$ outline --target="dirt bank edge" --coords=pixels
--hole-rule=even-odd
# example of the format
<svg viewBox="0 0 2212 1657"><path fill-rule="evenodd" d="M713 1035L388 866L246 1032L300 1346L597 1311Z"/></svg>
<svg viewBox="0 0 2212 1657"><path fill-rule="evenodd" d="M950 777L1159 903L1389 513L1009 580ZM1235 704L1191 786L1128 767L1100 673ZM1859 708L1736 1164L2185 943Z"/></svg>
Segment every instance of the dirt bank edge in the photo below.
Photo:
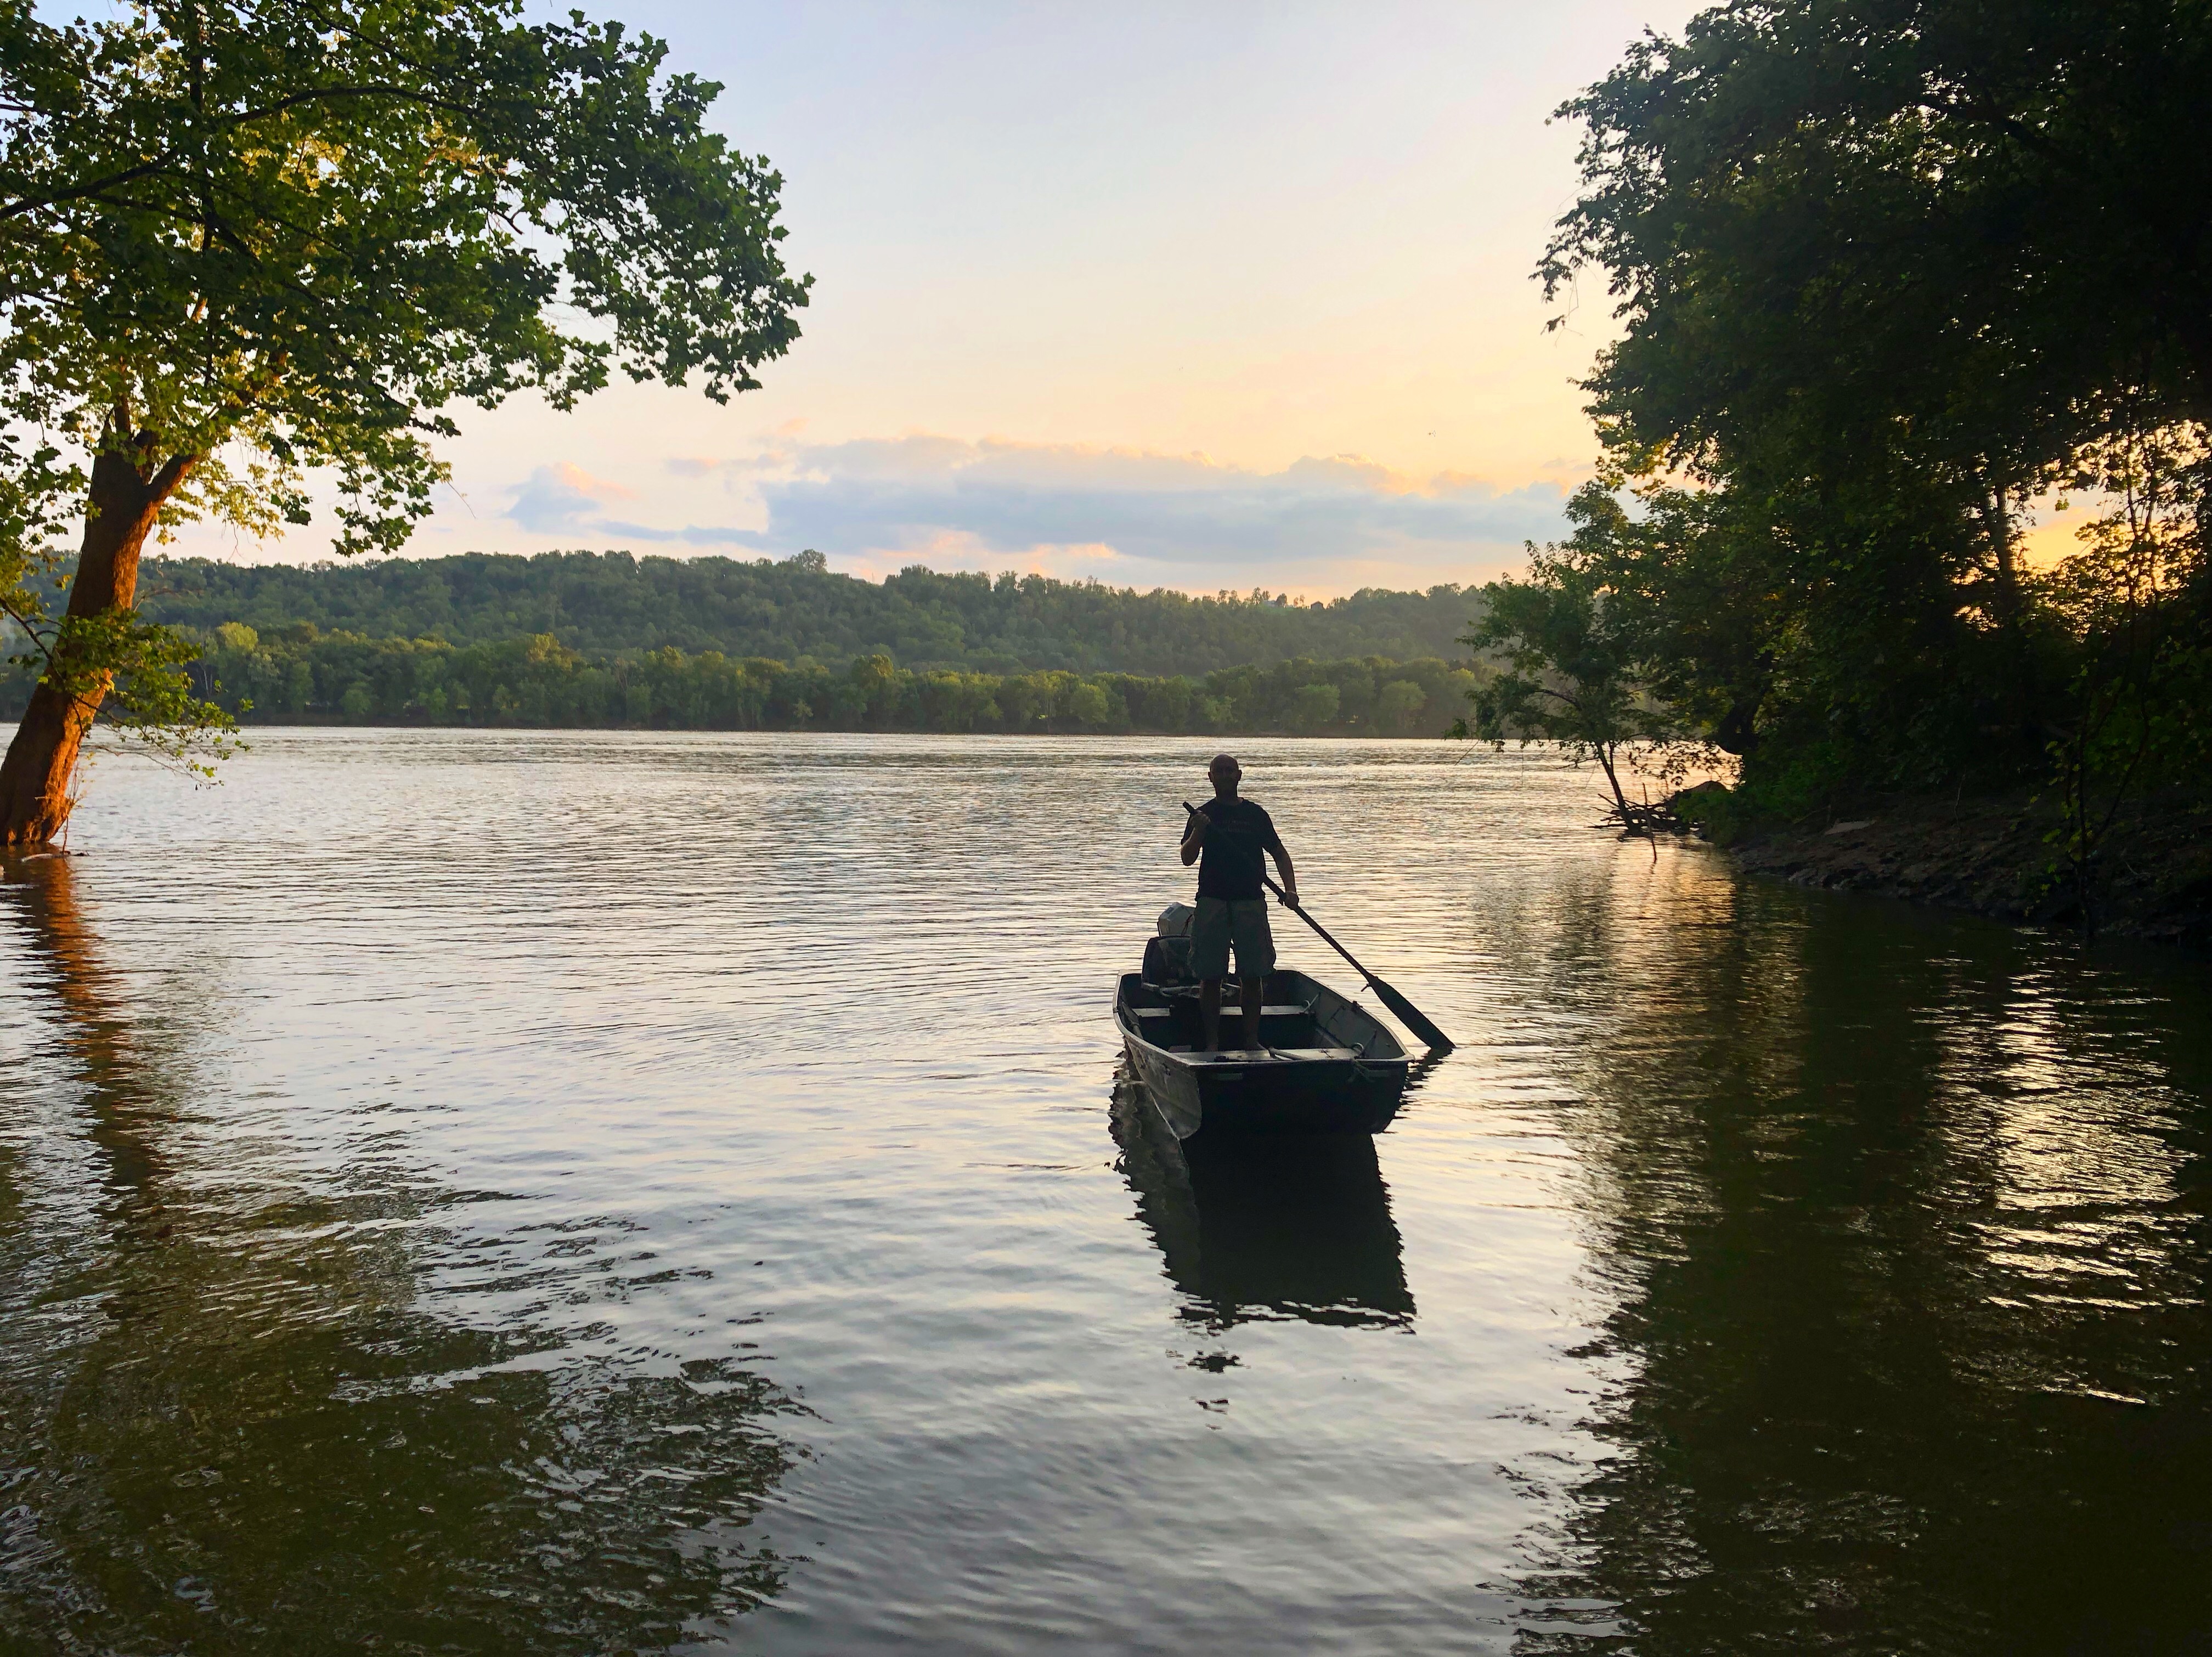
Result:
<svg viewBox="0 0 2212 1657"><path fill-rule="evenodd" d="M1707 800L1689 810L1699 831L1729 850L1744 871L1818 889L1883 895L1921 904L1969 911L2013 923L2079 928L2081 917L2071 882L2059 871L2057 808L2025 794L1982 799L1888 798L1823 824L1733 823L1721 800ZM2097 932L2212 950L2212 798L2169 793L2124 807L2106 841L2096 904Z"/></svg>

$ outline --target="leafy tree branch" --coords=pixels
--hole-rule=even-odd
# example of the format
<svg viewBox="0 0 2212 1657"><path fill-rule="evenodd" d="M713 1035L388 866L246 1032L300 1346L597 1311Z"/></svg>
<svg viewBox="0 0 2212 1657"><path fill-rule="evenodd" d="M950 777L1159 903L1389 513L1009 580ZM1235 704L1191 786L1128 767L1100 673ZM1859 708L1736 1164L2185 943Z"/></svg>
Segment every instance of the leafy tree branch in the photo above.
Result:
<svg viewBox="0 0 2212 1657"><path fill-rule="evenodd" d="M528 22L519 0L392 0L338 14L280 0L127 7L101 21L49 25L26 0L0 0L0 422L52 436L40 459L14 446L0 489L24 505L20 557L51 571L63 555L54 532L72 515L82 525L70 603L44 670L52 696L31 708L0 773L0 841L39 840L59 827L84 726L112 684L133 685L116 717L140 732L205 717L200 703L161 691L177 662L159 635L129 620L142 545L198 517L259 537L308 521L316 473L333 486L336 550L344 555L402 546L447 472L429 444L458 431L452 404L491 407L526 389L564 409L622 374L729 397L792 344L809 284L781 263L780 177L703 124L719 87L665 70L665 46L610 21Z"/></svg>

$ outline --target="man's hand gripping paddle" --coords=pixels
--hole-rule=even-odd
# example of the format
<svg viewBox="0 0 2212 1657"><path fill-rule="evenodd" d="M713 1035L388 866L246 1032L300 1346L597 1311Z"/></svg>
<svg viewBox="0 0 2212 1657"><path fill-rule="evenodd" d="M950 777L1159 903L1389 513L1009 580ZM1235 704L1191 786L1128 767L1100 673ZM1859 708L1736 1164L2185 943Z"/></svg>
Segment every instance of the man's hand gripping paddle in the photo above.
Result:
<svg viewBox="0 0 2212 1657"><path fill-rule="evenodd" d="M1368 970L1298 905L1288 901L1280 887L1262 868L1261 879L1270 890L1360 974L1393 1015L1435 1053L1449 1052L1455 1045L1413 1005L1386 981ZM1182 803L1187 814L1198 815L1188 801Z"/></svg>

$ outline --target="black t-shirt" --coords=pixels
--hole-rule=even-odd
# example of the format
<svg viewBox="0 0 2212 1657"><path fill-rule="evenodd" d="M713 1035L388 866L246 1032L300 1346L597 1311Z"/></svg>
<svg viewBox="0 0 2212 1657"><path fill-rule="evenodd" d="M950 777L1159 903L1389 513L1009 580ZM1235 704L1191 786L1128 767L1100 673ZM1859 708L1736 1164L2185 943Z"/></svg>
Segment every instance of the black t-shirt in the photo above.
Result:
<svg viewBox="0 0 2212 1657"><path fill-rule="evenodd" d="M1283 847L1268 813L1255 803L1241 798L1226 803L1217 798L1201 808L1211 822L1200 850L1199 896L1233 900L1253 899L1262 896L1263 851L1282 855Z"/></svg>

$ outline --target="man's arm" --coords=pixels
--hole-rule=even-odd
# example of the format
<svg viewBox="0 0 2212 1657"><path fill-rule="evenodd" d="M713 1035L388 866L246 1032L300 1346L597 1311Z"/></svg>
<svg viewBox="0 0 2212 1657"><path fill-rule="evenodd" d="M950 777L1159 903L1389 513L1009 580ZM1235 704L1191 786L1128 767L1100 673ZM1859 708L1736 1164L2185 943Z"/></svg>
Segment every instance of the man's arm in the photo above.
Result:
<svg viewBox="0 0 2212 1657"><path fill-rule="evenodd" d="M1187 829L1187 835L1179 849L1182 864L1187 866L1197 861L1211 821L1203 809L1191 812Z"/></svg>
<svg viewBox="0 0 2212 1657"><path fill-rule="evenodd" d="M1268 849L1275 862L1279 876L1282 899L1288 906L1297 907L1298 902L1296 877L1291 859L1278 840Z"/></svg>

